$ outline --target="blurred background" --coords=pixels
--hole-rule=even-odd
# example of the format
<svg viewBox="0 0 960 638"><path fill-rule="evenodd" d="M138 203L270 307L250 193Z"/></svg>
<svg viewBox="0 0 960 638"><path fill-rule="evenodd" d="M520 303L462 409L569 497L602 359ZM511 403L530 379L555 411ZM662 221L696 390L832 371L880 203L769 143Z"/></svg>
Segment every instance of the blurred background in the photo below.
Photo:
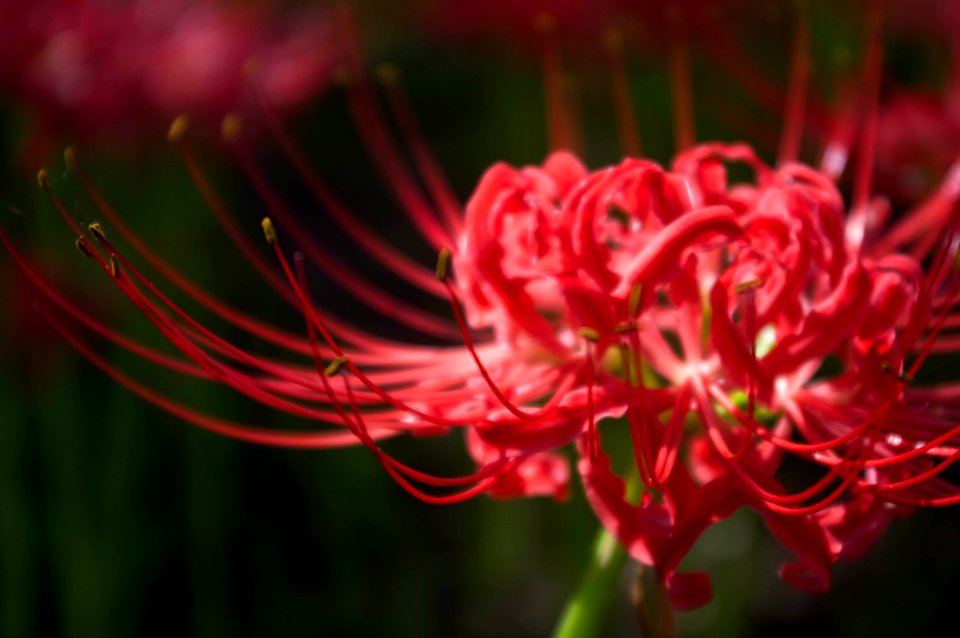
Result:
<svg viewBox="0 0 960 638"><path fill-rule="evenodd" d="M33 307L36 295L4 252L0 256L0 633L4 636L548 636L587 565L598 525L575 480L568 501L476 499L453 507L426 506L399 489L366 450L288 451L240 443L182 424L111 382L54 333ZM347 112L339 64L337 5L308 3L101 1L23 3L0 1L0 222L41 274L87 311L121 332L163 348L161 337L74 247L72 236L36 185L35 172L46 166L53 189L77 219L88 223L101 217L60 155L75 143L84 168L121 215L167 262L235 306L292 331L301 331L302 318L279 300L223 235L164 135L175 114L191 113L190 143L243 228L258 242L262 207L216 134L220 116L251 106L241 67L253 57L266 99L288 122L318 170L357 213L426 265L435 257L404 222L371 164ZM591 168L617 162L622 155L612 114L610 68L603 43L611 25L619 26L645 156L667 163L673 151L666 50L671 11L680 11L691 35L697 139L747 140L773 162L797 14L794 5L740 2L623 3L549 2L367 2L351 5L369 64L396 64L415 112L458 197L465 201L484 170L497 160L519 165L542 161L548 148L535 17L548 6L556 18L568 83L583 120L582 156ZM740 512L712 529L697 544L684 566L709 570L714 578L714 602L678 618L683 636L899 636L924 634L955 616L960 562L960 510L922 511L898 523L863 560L836 566L833 591L820 597L795 592L775 576L786 555L750 512ZM960 153L953 42L960 29L949 3L931 2L911 11L887 5L881 142L877 190L892 201L894 214L931 187ZM813 60L812 119L829 116L844 83L862 61L866 8L809 2ZM275 427L304 425L212 385L159 371L104 341L96 349L132 376L217 416ZM388 450L415 467L451 474L471 468L458 435L392 440ZM281 183L288 202L319 235L333 232L278 156L277 144L253 122L251 138L265 171ZM316 274L316 299L352 322L387 335L408 336L384 318L371 316ZM599 636L639 636L628 593L635 568L628 567ZM220 335L259 352L269 351L164 287ZM814 162L823 143L812 120L802 157ZM364 255L335 249L336 257L364 267Z"/></svg>

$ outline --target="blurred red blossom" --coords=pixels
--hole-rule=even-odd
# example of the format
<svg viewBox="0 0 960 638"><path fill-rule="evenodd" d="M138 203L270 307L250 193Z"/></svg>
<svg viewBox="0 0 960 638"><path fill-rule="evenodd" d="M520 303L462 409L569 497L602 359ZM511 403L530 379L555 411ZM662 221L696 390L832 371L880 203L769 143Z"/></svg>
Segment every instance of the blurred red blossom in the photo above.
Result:
<svg viewBox="0 0 960 638"><path fill-rule="evenodd" d="M227 112L246 103L245 64L255 64L266 100L280 108L298 105L329 84L337 54L328 16L320 7L305 7L280 15L266 3L244 3L227 0L133 0L117 2L102 0L41 0L29 3L7 0L0 4L0 87L26 108L32 119L32 149L28 148L26 161L36 160L62 133L83 141L128 140L151 128L160 130L180 112L216 121Z"/></svg>
<svg viewBox="0 0 960 638"><path fill-rule="evenodd" d="M886 2L891 31L903 45L911 45L932 53L933 59L944 66L938 82L919 86L899 83L885 90L880 107L876 157L878 189L890 196L898 206L908 205L928 192L957 158L960 145L960 80L960 4L946 0L924 0L918 3Z"/></svg>

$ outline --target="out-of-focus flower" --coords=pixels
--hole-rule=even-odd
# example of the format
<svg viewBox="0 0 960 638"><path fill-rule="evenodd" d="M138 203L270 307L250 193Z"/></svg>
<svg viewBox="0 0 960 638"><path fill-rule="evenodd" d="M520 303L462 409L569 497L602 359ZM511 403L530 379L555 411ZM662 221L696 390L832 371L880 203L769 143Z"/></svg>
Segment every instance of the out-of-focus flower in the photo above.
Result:
<svg viewBox="0 0 960 638"><path fill-rule="evenodd" d="M891 197L897 205L906 205L919 199L934 187L940 177L957 158L957 149L960 145L960 50L957 39L960 34L960 4L939 0L925 0L917 5L908 6L895 2L888 3L890 28L902 42L933 53L933 57L944 64L943 77L937 84L918 87L911 84L892 87L884 93L880 107L876 155L878 189Z"/></svg>
<svg viewBox="0 0 960 638"><path fill-rule="evenodd" d="M279 107L298 105L328 84L337 58L329 17L318 7L298 9L281 16L264 4L222 1L145 0L113 2L102 0L20 2L9 0L0 4L0 88L16 99L34 118L33 143L41 147L29 154L35 156L63 132L83 141L108 139L123 140L142 133L146 127L162 127L180 112L215 121L246 103L245 64L256 64L266 100Z"/></svg>
<svg viewBox="0 0 960 638"><path fill-rule="evenodd" d="M899 203L917 201L939 180L943 173L957 158L957 150L960 146L960 97L952 86L946 96L927 91L898 91L885 101L880 110L877 144L877 166L879 186Z"/></svg>
<svg viewBox="0 0 960 638"><path fill-rule="evenodd" d="M926 201L887 227L886 206L871 196L871 155L877 118L864 116L851 202L847 205L835 184L850 154L849 134L836 137L817 168L797 161L804 92L790 89L783 145L777 166L767 165L746 143L683 146L669 168L633 156L616 165L590 171L571 151L559 149L540 166L494 165L485 173L462 211L421 137L392 70L381 74L392 114L409 147L412 164L405 163L360 65L356 62L347 102L371 157L414 227L440 255L435 272L404 255L344 204L310 168L298 145L264 104L266 122L313 197L360 249L414 289L449 302L451 320L437 316L357 273L306 232L249 150L236 116L223 123L227 144L269 213L262 226L280 269L273 269L230 218L189 148L182 119L170 131L212 213L267 282L304 318L306 338L285 333L208 295L159 257L122 222L68 152L67 161L109 225L172 285L214 314L260 339L306 358L298 367L251 354L209 331L150 282L98 224L79 228L40 174L40 183L77 236L78 246L182 354L176 359L125 338L81 311L30 268L1 230L0 237L41 294L45 316L86 357L132 391L190 423L247 441L298 448L364 444L402 488L431 503L451 503L482 494L565 496L570 472L559 449L574 443L586 495L601 521L638 560L657 568L676 607L692 609L712 595L706 574L678 573L679 563L706 528L742 507L751 508L796 558L780 574L799 590L827 590L832 562L866 552L895 515L910 508L960 502L960 489L939 477L960 455L956 385L918 384L917 373L931 353L953 352L960 344L940 333L957 325L960 176L952 171ZM331 426L323 431L284 431L228 422L188 408L124 374L98 354L81 327L174 371L221 383L278 410ZM463 477L438 477L407 466L383 450L382 440L402 434L437 436L461 429L477 471ZM370 308L431 339L429 347L371 334L315 304L307 278L308 265L324 273ZM602 439L617 427L629 434L640 499L628 498L628 478L615 473ZM789 454L820 472L811 484L792 490L780 463ZM876 95L880 64L879 32L873 23L863 82ZM692 138L691 123L680 117L678 141ZM734 181L730 165L744 166L753 177ZM794 65L794 85L806 78L804 65ZM287 241L303 249L288 260Z"/></svg>

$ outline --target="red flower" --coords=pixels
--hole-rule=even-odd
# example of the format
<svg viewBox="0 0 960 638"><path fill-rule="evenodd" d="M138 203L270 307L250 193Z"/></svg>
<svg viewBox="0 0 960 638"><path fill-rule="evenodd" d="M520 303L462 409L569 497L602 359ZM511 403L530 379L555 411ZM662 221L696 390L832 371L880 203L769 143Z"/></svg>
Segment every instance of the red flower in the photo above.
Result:
<svg viewBox="0 0 960 638"><path fill-rule="evenodd" d="M358 65L347 102L371 156L413 225L440 254L435 274L390 246L357 216L312 172L294 141L265 105L264 114L283 151L316 200L359 248L414 288L449 301L452 322L405 301L334 259L291 213L248 151L235 117L225 121L227 143L269 212L262 228L280 266L278 275L232 222L187 145L181 119L170 130L189 171L217 219L278 294L303 315L307 338L290 335L229 307L192 284L153 252L125 226L68 154L67 161L109 224L171 283L213 313L258 338L306 357L311 369L252 355L217 336L164 296L108 238L100 224L80 229L51 192L51 200L76 233L79 247L184 356L175 360L127 339L78 310L27 265L1 230L0 237L45 299L44 314L90 360L145 399L196 425L247 441L296 447L366 446L403 489L429 502L452 503L480 494L565 496L569 471L557 450L573 442L587 496L601 521L636 559L659 569L675 607L692 608L710 599L707 575L678 573L678 565L704 529L743 506L755 510L796 559L781 569L782 578L802 590L826 590L833 561L860 556L905 507L945 505L960 500L960 489L938 476L960 455L956 386L914 384L918 370L931 353L956 350L956 339L937 337L958 323L954 311L960 289L957 176L952 173L925 203L886 226L886 206L870 197L871 152L876 132L875 106L863 120L852 204L846 205L835 184L850 150L841 135L827 150L820 168L796 162L798 144L784 143L779 165L769 166L746 144L706 144L683 149L669 168L637 157L591 172L569 151L555 151L542 165L519 169L500 163L486 171L462 213L419 135L399 86L385 73L388 102L409 146L415 172L404 163ZM281 431L227 422L182 406L116 370L88 344L80 326L173 370L224 384L259 402L332 427L319 431ZM429 347L371 335L315 305L306 276L307 262L342 284L357 300L434 340ZM410 467L385 452L380 441L399 434L440 435L461 429L478 470L466 477L437 477ZM628 499L625 479L614 472L601 438L615 428L626 429L643 494L637 503ZM821 472L808 487L791 492L780 462L789 454ZM792 90L784 139L795 141L802 121L802 91ZM874 30L864 75L868 94L879 80L879 43ZM753 177L736 183L727 171L731 164L745 165ZM692 125L680 117L678 141L692 137ZM285 247L288 236L301 246L291 265ZM806 75L802 65L795 65L795 85Z"/></svg>

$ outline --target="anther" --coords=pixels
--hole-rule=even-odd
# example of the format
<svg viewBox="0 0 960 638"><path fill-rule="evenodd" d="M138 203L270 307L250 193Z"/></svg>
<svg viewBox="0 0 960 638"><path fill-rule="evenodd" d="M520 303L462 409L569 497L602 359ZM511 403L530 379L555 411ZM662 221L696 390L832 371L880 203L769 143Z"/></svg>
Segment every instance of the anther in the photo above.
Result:
<svg viewBox="0 0 960 638"><path fill-rule="evenodd" d="M261 222L261 226L266 240L268 244L273 245L278 244L278 235L270 217L264 217Z"/></svg>
<svg viewBox="0 0 960 638"><path fill-rule="evenodd" d="M386 85L390 85L397 84L400 79L400 70L395 64L389 63L381 63L376 68L376 76L380 82Z"/></svg>
<svg viewBox="0 0 960 638"><path fill-rule="evenodd" d="M40 169L37 174L37 182L40 187L44 189L48 188L48 175L46 169Z"/></svg>
<svg viewBox="0 0 960 638"><path fill-rule="evenodd" d="M170 143L177 143L181 141L190 123L189 119L186 115L180 114L172 122L168 130L167 138Z"/></svg>
<svg viewBox="0 0 960 638"><path fill-rule="evenodd" d="M86 239L82 237L78 237L75 242L77 248L85 257L89 258L93 258L93 253L90 248L88 244Z"/></svg>
<svg viewBox="0 0 960 638"><path fill-rule="evenodd" d="M110 255L108 264L110 273L113 278L117 278L119 271L119 261L115 255Z"/></svg>
<svg viewBox="0 0 960 638"><path fill-rule="evenodd" d="M452 257L452 252L447 248L443 248L440 252L438 256L435 273L437 279L442 282L445 282L449 274Z"/></svg>
<svg viewBox="0 0 960 638"><path fill-rule="evenodd" d="M94 222L90 224L89 223L88 228L91 233L100 240L106 240L106 234L102 226L99 222Z"/></svg>
<svg viewBox="0 0 960 638"><path fill-rule="evenodd" d="M764 282L764 280L760 278L756 278L737 284L733 287L733 291L735 294L739 294L753 290L762 286Z"/></svg>
<svg viewBox="0 0 960 638"><path fill-rule="evenodd" d="M64 151L63 157L67 168L71 170L75 170L76 166L77 156L76 151L73 146L68 146Z"/></svg>
<svg viewBox="0 0 960 638"><path fill-rule="evenodd" d="M600 339L600 333L595 329L588 327L581 327L579 330L579 335L589 342L594 343L598 343Z"/></svg>
<svg viewBox="0 0 960 638"><path fill-rule="evenodd" d="M614 331L617 334L628 334L635 331L639 329L639 323L635 320L628 321L622 322L615 326Z"/></svg>
<svg viewBox="0 0 960 638"><path fill-rule="evenodd" d="M331 361L325 369L324 374L329 377L334 376L339 373L345 363L349 362L349 358L345 356L340 356Z"/></svg>
<svg viewBox="0 0 960 638"><path fill-rule="evenodd" d="M224 117L221 124L221 136L224 142L231 142L235 141L241 132L242 124L242 119L239 114L235 112L231 112Z"/></svg>

